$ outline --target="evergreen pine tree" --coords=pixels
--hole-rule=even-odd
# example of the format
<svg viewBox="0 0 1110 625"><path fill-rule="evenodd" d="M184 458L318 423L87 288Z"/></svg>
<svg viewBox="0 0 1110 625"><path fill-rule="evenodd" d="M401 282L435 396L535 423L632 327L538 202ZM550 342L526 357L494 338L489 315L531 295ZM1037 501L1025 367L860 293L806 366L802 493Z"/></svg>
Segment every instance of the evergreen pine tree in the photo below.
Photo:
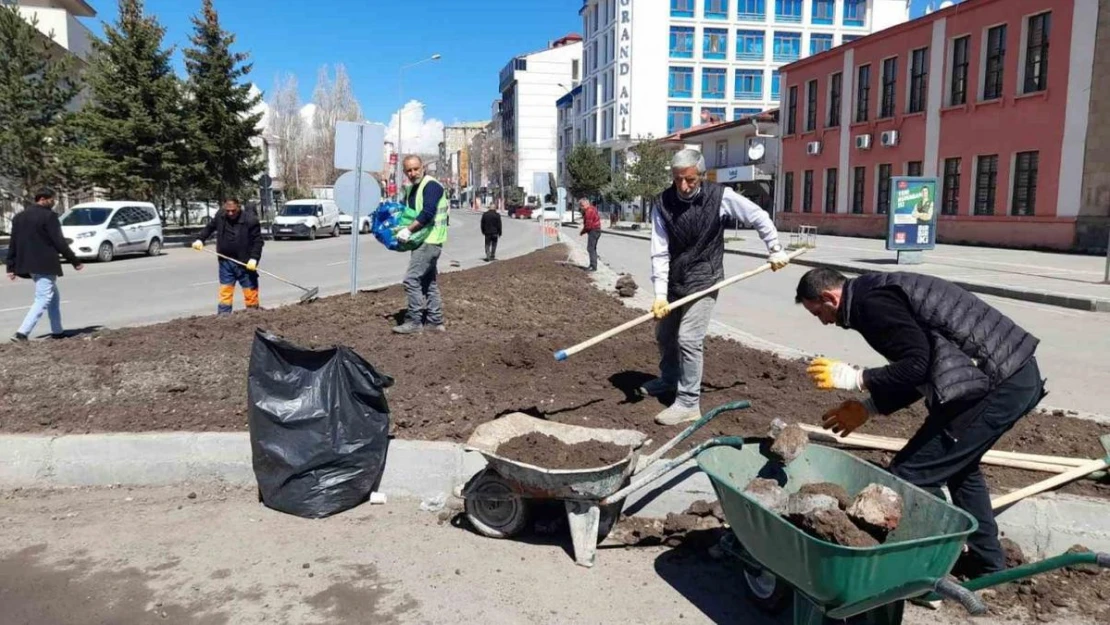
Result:
<svg viewBox="0 0 1110 625"><path fill-rule="evenodd" d="M37 30L37 17L27 21L15 4L0 3L0 187L8 198L27 198L39 186L48 185L66 188L73 183L67 179L62 156L69 135L67 125L71 116L67 109L78 92L73 65L69 58L55 58L51 50L52 43Z"/></svg>
<svg viewBox="0 0 1110 625"><path fill-rule="evenodd" d="M197 131L192 149L193 155L201 170L195 185L221 199L247 190L249 184L261 174L264 168L257 149L251 145L251 140L259 134L257 128L263 113L252 113L261 102L261 94L251 92L251 85L243 80L251 70L248 54L232 52L235 35L222 29L212 0L203 0L202 13L192 18L195 31L190 40L192 47L185 50L191 115Z"/></svg>
<svg viewBox="0 0 1110 625"><path fill-rule="evenodd" d="M569 181L568 189L571 195L576 198L582 198L595 197L610 181L610 166L605 161L600 150L593 146L585 144L578 144L572 151L567 159L567 170Z"/></svg>
<svg viewBox="0 0 1110 625"><path fill-rule="evenodd" d="M142 0L119 0L117 23L104 25L105 40L94 40L94 56L87 75L91 98L78 117L86 141L79 155L90 180L107 190L111 197L163 202L170 196L180 194L180 188L188 179L191 166L187 151L190 135L183 105L183 89L170 64L172 49L162 49L165 30L154 17L145 15Z"/></svg>

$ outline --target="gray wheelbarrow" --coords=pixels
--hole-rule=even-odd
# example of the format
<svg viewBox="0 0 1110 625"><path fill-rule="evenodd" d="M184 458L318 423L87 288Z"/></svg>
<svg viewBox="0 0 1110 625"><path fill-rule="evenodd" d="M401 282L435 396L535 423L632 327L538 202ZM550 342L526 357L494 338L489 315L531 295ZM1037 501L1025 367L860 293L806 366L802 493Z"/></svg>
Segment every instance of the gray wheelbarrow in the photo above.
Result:
<svg viewBox="0 0 1110 625"><path fill-rule="evenodd" d="M565 505L576 564L590 568L595 562L598 541L606 536L621 513L625 499L709 447L743 444L739 437L722 437L708 440L671 459L659 463L663 455L722 413L750 407L749 401L738 401L723 405L707 413L649 456L640 458L640 449L648 442L646 434L637 431L593 428L556 423L515 412L475 428L465 447L467 451L481 453L487 461L487 467L475 475L462 490L467 518L478 532L491 538L508 538L519 534L528 525L530 501L535 500L562 500ZM575 469L551 469L499 456L496 451L504 442L529 433L547 434L567 444L599 441L627 447L628 453L623 459L606 466Z"/></svg>

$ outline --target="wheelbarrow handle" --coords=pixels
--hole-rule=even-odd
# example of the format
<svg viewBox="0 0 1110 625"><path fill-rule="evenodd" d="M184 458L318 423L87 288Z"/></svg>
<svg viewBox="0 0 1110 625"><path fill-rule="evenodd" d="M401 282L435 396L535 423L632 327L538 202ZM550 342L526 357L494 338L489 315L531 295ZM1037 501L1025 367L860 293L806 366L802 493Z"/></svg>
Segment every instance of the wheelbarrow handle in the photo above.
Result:
<svg viewBox="0 0 1110 625"><path fill-rule="evenodd" d="M722 413L737 410L750 408L751 404L749 400L739 400L724 404L711 410L689 426L678 435L663 445L643 461L634 474L640 473L649 467L665 454Z"/></svg>
<svg viewBox="0 0 1110 625"><path fill-rule="evenodd" d="M962 586L951 579L947 578L941 578L936 581L934 585L934 592L942 598L955 601L962 605L967 612L973 616L982 616L988 612L988 608L981 598L972 591Z"/></svg>
<svg viewBox="0 0 1110 625"><path fill-rule="evenodd" d="M687 451L655 467L644 475L635 479L627 486L602 500L599 505L607 505L623 499L632 493L642 488L686 462L709 447L724 445L736 447L742 447L746 441L741 437L728 436L710 439Z"/></svg>

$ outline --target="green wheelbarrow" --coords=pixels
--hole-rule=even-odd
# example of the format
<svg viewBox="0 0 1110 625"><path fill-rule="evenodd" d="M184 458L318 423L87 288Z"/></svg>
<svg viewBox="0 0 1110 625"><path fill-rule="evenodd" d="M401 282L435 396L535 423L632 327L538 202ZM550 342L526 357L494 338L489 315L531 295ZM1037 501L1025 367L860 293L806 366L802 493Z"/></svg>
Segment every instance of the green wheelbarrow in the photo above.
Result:
<svg viewBox="0 0 1110 625"><path fill-rule="evenodd" d="M988 609L974 591L1071 565L1092 563L1110 568L1110 554L1067 554L960 584L948 575L961 553L967 537L978 527L975 519L962 510L843 450L810 444L799 458L785 467L769 459L766 452L770 440L748 438L742 446L716 446L697 455L698 466L709 476L733 533L720 545L742 562L748 594L759 608L775 613L793 604L793 625L821 625L844 622L860 625L900 625L905 600L956 600L972 615L983 615ZM806 483L833 482L854 494L873 482L892 488L903 498L903 521L882 545L864 548L844 547L810 536L742 491L756 477L775 479L790 494Z"/></svg>

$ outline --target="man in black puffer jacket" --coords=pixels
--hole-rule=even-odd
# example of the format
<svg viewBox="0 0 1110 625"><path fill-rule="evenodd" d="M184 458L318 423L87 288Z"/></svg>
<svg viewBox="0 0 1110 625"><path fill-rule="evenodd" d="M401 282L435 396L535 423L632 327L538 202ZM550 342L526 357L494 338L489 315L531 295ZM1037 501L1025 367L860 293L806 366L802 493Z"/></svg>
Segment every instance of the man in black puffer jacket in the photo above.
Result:
<svg viewBox="0 0 1110 625"><path fill-rule="evenodd" d="M256 309L260 307L258 274L257 269L264 243L261 232L261 226L254 211L243 211L239 199L231 198L226 200L222 208L204 228L192 246L196 251L203 251L206 239L216 234L216 252L222 256L218 262L219 279L218 314L224 315L232 313L235 287L236 282L242 287L245 306L249 309Z"/></svg>
<svg viewBox="0 0 1110 625"><path fill-rule="evenodd" d="M808 372L821 390L868 391L869 398L846 401L824 415L824 426L845 437L876 414L888 415L924 398L929 413L923 425L889 465L892 473L943 498L940 486L947 485L954 503L978 519L978 529L968 538L969 556L962 564L967 574L976 577L1005 569L1005 555L999 542L988 486L980 469L980 459L1023 416L1032 410L1046 394L1034 354L1039 341L997 310L961 287L933 276L903 272L878 272L849 279L832 269L820 268L808 271L799 282L795 299L824 324L858 331L870 345L890 362L887 366L863 369L820 357L811 362Z"/></svg>

